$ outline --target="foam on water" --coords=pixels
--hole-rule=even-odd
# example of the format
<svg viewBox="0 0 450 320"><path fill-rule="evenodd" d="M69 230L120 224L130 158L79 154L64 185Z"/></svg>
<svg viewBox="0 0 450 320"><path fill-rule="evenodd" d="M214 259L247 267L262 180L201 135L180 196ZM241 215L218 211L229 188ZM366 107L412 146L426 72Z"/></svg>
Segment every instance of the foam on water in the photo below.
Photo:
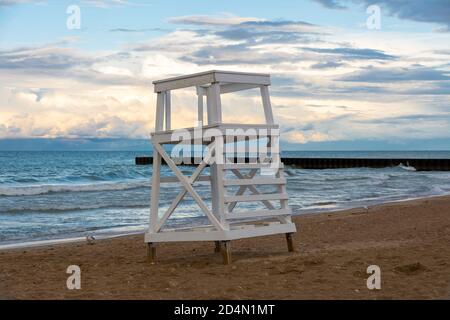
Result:
<svg viewBox="0 0 450 320"><path fill-rule="evenodd" d="M137 188L142 187L149 187L150 183L149 180L143 181L138 181L99 183L71 184L30 185L20 186L0 187L0 196L21 196L40 195L50 193L73 192L107 191L117 191Z"/></svg>

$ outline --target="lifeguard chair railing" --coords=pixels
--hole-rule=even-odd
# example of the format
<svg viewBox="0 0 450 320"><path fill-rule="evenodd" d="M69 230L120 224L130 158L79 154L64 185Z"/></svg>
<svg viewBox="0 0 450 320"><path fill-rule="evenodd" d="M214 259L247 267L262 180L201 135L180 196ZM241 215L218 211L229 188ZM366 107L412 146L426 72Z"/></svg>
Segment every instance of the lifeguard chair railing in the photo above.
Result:
<svg viewBox="0 0 450 320"><path fill-rule="evenodd" d="M288 205L288 195L286 191L286 182L279 153L279 127L274 122L269 93L270 75L266 74L222 71L212 71L171 78L153 82L157 98L155 125L155 131L150 135L153 148L153 168L149 230L145 235L150 261L156 261L156 243L161 242L186 241L215 241L217 251L222 251L225 264L231 261L230 241L235 239L285 233L289 251L293 251L292 234L296 232L295 224L291 220L291 210ZM265 124L255 124L223 123L221 95L259 87L265 119ZM172 115L171 108L171 91L194 86L198 97L198 126L173 130L171 126ZM187 193L191 196L208 219L211 225L171 229L164 229L165 224ZM185 176L178 166L180 159L163 147L168 144L175 145L203 146L202 156L197 159L197 166L191 176ZM159 201L161 184L178 182L182 188L169 206L161 215ZM209 206L195 189L193 184L198 181L210 182L211 205ZM241 212L235 209L239 203L257 203L264 208L255 210L252 206ZM161 177L162 159L174 173L174 177ZM204 97L206 97L207 124L203 124L204 112ZM209 175L201 174L209 165ZM268 186L275 187L275 190L267 190Z"/></svg>

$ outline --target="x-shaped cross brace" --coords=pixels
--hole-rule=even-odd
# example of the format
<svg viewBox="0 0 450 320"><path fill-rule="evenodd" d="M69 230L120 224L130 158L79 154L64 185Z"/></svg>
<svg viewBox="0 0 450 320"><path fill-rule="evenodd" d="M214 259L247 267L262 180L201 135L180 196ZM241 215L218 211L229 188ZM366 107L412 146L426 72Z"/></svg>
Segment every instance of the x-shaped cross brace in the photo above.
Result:
<svg viewBox="0 0 450 320"><path fill-rule="evenodd" d="M247 177L242 174L238 169L233 169L231 170L237 178L242 179L253 179L256 174L258 170L259 169L251 169ZM260 194L260 193L254 185L243 185L242 187L241 185L235 195L238 196L243 195L247 188L248 189L253 193L251 194ZM262 201L267 208L271 210L272 210L276 208L271 204L271 202L267 200ZM237 202L231 202L228 206L228 212L231 213L237 204ZM267 159L262 159L262 163L263 162Z"/></svg>
<svg viewBox="0 0 450 320"><path fill-rule="evenodd" d="M189 193L199 206L214 226L219 230L224 230L224 228L214 215L209 209L199 195L192 186L208 163L215 148L215 144L213 141L208 147L208 152L194 172L191 177L187 177L182 174L175 163L159 143L152 141L153 147L161 156L174 173L182 185L183 189L174 200L161 219L158 221L156 231L158 232L187 193Z"/></svg>

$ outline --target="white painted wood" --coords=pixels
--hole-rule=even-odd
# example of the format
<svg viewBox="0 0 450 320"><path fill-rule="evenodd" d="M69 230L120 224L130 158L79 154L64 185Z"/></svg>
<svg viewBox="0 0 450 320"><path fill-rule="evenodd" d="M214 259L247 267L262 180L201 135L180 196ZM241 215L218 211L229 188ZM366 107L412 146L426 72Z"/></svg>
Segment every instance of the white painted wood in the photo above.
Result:
<svg viewBox="0 0 450 320"><path fill-rule="evenodd" d="M245 169L254 169L269 168L272 166L268 163L227 163L223 166L225 170ZM279 168L283 168L285 166L281 162Z"/></svg>
<svg viewBox="0 0 450 320"><path fill-rule="evenodd" d="M243 179L247 178L249 179L253 179L256 174L258 170L259 169L251 169L249 173L244 177L237 169L232 170L232 171L239 179ZM240 186L238 190L235 195L238 196L244 194L248 187L249 186ZM237 202L232 202L230 203L229 203L227 208L228 212L232 212L237 204ZM268 201L266 202L270 205L271 205ZM258 193L257 189L256 192L257 193Z"/></svg>
<svg viewBox="0 0 450 320"><path fill-rule="evenodd" d="M165 94L163 93L158 93L157 96L156 112L155 123L155 132L161 131L165 128L163 128L164 118L164 106Z"/></svg>
<svg viewBox="0 0 450 320"><path fill-rule="evenodd" d="M216 217L216 218L220 219L220 215L218 213L219 209L218 208L219 204L218 195L219 189L218 191L218 186L219 182L217 176L217 166L213 163L210 167L211 181L211 200L212 212Z"/></svg>
<svg viewBox="0 0 450 320"><path fill-rule="evenodd" d="M207 103L208 121L208 125L215 124L220 124L222 121L222 115L221 106L220 91L219 84L217 83L213 83L207 90Z"/></svg>
<svg viewBox="0 0 450 320"><path fill-rule="evenodd" d="M173 201L170 206L165 213L158 223L157 230L158 231L159 231L166 221L172 214L181 201L184 197L186 195L187 191L184 187L183 189L176 197ZM192 185L198 176L206 165L207 164L201 164L201 165L197 167L196 171L194 173L189 179L189 183Z"/></svg>
<svg viewBox="0 0 450 320"><path fill-rule="evenodd" d="M215 121L216 117L216 110L214 104L214 96L213 98L214 93L212 89L208 87L207 92L207 119L208 125L212 125L219 124Z"/></svg>
<svg viewBox="0 0 450 320"><path fill-rule="evenodd" d="M255 89L253 88L257 88L260 86L253 84L240 84L232 83L230 84L221 84L220 89L220 93L223 94L236 92L246 90Z"/></svg>
<svg viewBox="0 0 450 320"><path fill-rule="evenodd" d="M215 76L215 81L222 83L234 83L247 84L251 84L270 85L270 75L262 75L246 73L232 73L218 72Z"/></svg>
<svg viewBox="0 0 450 320"><path fill-rule="evenodd" d="M222 123L222 110L220 92L220 87L219 83L214 83L211 85L211 89L213 93L213 102L215 110L215 123L219 123L218 124Z"/></svg>
<svg viewBox="0 0 450 320"><path fill-rule="evenodd" d="M156 230L159 231L166 221L169 218L186 194L187 192L186 188L183 188L183 189L176 197L173 201L170 206L165 213L158 223ZM208 163L211 157L213 151L209 151L208 153L200 164L188 180L189 184L192 185L199 177L201 173ZM211 150L215 149L214 148L214 143L211 144Z"/></svg>
<svg viewBox="0 0 450 320"><path fill-rule="evenodd" d="M165 91L165 130L171 130L171 95L170 91Z"/></svg>
<svg viewBox="0 0 450 320"><path fill-rule="evenodd" d="M251 195L230 196L228 196L224 197L224 199L225 203L234 202L249 202L267 200L277 200L288 199L288 195L286 194L253 194Z"/></svg>
<svg viewBox="0 0 450 320"><path fill-rule="evenodd" d="M230 83L232 84L222 83L224 84L220 84L220 94L232 93L235 92L252 89L261 87L257 84L244 84ZM200 87L200 88L204 89L201 91L197 91L201 94L206 95L206 90L209 86L204 86Z"/></svg>
<svg viewBox="0 0 450 320"><path fill-rule="evenodd" d="M275 209L273 210L259 210L251 211L235 212L231 214L230 213L226 214L226 218L228 219L232 219L253 218L261 218L265 217L289 215L291 214L291 210L287 209Z"/></svg>
<svg viewBox="0 0 450 320"><path fill-rule="evenodd" d="M264 111L266 122L268 124L273 124L274 120L272 110L269 93L268 87L269 86L265 85L260 87L260 91L262 99Z"/></svg>
<svg viewBox="0 0 450 320"><path fill-rule="evenodd" d="M274 122L269 93L270 76L266 74L221 71L214 70L200 73L166 79L154 82L157 95L157 104L155 120L155 131L151 135L154 152L151 207L150 212L150 227L144 241L151 242L176 241L211 241L229 240L271 234L296 232L296 228L290 219L291 211L287 203L286 180L283 174L283 165L275 169L273 176L261 175L261 169L274 167L274 164L268 162L279 159L258 159L260 163L232 163L234 159L224 164L211 161L209 176L201 175L214 152L223 153L224 141L242 141L255 143L268 132L279 128ZM171 90L188 87L196 86L198 98L198 109L197 118L202 129L214 129L214 137L200 137L189 143L214 146L209 154L198 166L190 177L183 175L176 164L163 147L166 144L176 144L180 142L180 137L185 137L187 132L194 136L195 127L172 130L171 121ZM221 94L230 93L259 87L265 116L265 124L222 123ZM187 194L191 196L212 224L208 227L177 228L170 230L163 229L167 221ZM181 184L181 189L160 219L158 215L160 183L174 183ZM212 208L210 209L194 188L194 184L201 181L210 183ZM232 212L238 202L262 202L267 209L239 212ZM161 162L163 158L176 177L161 177ZM269 194L261 194L257 187L261 185L277 185L277 192ZM237 186L239 190L233 195L226 194L226 187ZM231 170L237 179L228 178L225 170ZM207 124L203 123L205 108L207 113ZM277 142L278 134L270 142ZM237 112L244 106L235 106ZM267 222L267 219L278 220L274 222ZM206 95L206 109L203 99ZM241 170L249 170L245 175Z"/></svg>
<svg viewBox="0 0 450 320"><path fill-rule="evenodd" d="M191 241L210 241L231 240L278 234L297 232L296 231L295 223L287 223L285 224L279 223L277 224L270 224L262 226L250 226L247 228L236 228L231 230L215 231L206 231L202 230L198 231L179 231L169 232L149 233L145 234L145 242L168 242Z"/></svg>
<svg viewBox="0 0 450 320"><path fill-rule="evenodd" d="M202 210L209 219L210 221L217 229L221 230L225 229L223 227L213 214L212 214L196 191L194 190L192 186L184 175L182 174L173 161L167 154L163 148L159 144L155 143L152 145L166 162L167 164L178 178L181 183L187 191L197 203Z"/></svg>
<svg viewBox="0 0 450 320"><path fill-rule="evenodd" d="M234 124L224 123L220 124L216 123L215 124L205 125L205 124L201 127L204 129L216 129L221 132L224 137L232 138L237 137L249 137L245 134L252 129L258 133L261 133L265 130L278 129L278 125L254 124ZM156 132L151 133L152 139L161 143L179 143L173 140L173 136L178 136L177 132L182 133L189 132L193 136L194 130L198 130L198 127L191 127L187 128L178 129L170 130L160 130ZM251 140L259 138L259 136L252 136Z"/></svg>
<svg viewBox="0 0 450 320"><path fill-rule="evenodd" d="M254 185L274 185L285 184L287 179L283 178L268 178L264 177L264 178L242 179L230 179L224 180L224 185L227 186L240 186L247 185L245 186Z"/></svg>
<svg viewBox="0 0 450 320"><path fill-rule="evenodd" d="M198 94L198 115L197 113L198 122L199 126L203 126L203 119L204 115L203 106L203 94ZM196 90L199 91L199 90L200 89ZM204 91L203 89L202 91Z"/></svg>
<svg viewBox="0 0 450 320"><path fill-rule="evenodd" d="M153 82L154 86L154 90L156 93L164 91L185 88L193 86L198 86L207 84L215 81L215 76L211 73L205 73L203 74L191 75L166 79Z"/></svg>
<svg viewBox="0 0 450 320"><path fill-rule="evenodd" d="M221 224L228 228L227 222L225 216L225 205L224 201L225 193L225 188L223 184L224 179L224 175L223 164L216 164L218 163L214 164L216 172L217 182L217 213L221 222Z"/></svg>
<svg viewBox="0 0 450 320"><path fill-rule="evenodd" d="M179 183L179 181L177 177L161 177L160 179L160 183ZM209 182L210 180L210 176L199 176L196 180L196 182Z"/></svg>
<svg viewBox="0 0 450 320"><path fill-rule="evenodd" d="M154 152L153 159L152 187L151 192L151 198L150 221L150 232L156 232L157 227L158 223L159 199L160 187L160 177L161 157L158 152Z"/></svg>
<svg viewBox="0 0 450 320"><path fill-rule="evenodd" d="M247 84L264 85L270 85L270 75L267 74L255 73L235 72L212 70L210 71L176 77L155 81L153 83L155 92L159 92L184 88L194 86L200 86L209 84L214 82L233 83Z"/></svg>

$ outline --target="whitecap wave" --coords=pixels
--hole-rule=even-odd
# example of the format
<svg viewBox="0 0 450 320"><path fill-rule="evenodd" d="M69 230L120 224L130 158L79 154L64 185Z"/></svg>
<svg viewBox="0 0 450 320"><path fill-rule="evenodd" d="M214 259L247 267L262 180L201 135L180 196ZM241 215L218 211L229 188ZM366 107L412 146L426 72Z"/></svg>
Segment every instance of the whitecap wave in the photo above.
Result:
<svg viewBox="0 0 450 320"><path fill-rule="evenodd" d="M146 208L150 205L148 203L132 204L127 203L121 204L109 204L108 203L95 205L95 204L82 205L76 204L72 204L53 206L52 205L37 207L17 207L13 209L8 209L4 210L0 209L0 214L9 214L34 213L61 213L71 211L95 210L98 209L137 209Z"/></svg>
<svg viewBox="0 0 450 320"><path fill-rule="evenodd" d="M434 186L429 190L428 195L443 195L448 194L448 191L443 189L439 186Z"/></svg>
<svg viewBox="0 0 450 320"><path fill-rule="evenodd" d="M417 171L416 168L407 164L408 165L405 165L401 164L396 167L400 168L404 170L411 171Z"/></svg>
<svg viewBox="0 0 450 320"><path fill-rule="evenodd" d="M145 181L116 182L88 184L60 184L38 185L17 186L5 187L0 187L0 196L26 196L46 194L50 193L73 192L83 192L106 191L111 191L133 189L143 187L150 187L150 180Z"/></svg>

